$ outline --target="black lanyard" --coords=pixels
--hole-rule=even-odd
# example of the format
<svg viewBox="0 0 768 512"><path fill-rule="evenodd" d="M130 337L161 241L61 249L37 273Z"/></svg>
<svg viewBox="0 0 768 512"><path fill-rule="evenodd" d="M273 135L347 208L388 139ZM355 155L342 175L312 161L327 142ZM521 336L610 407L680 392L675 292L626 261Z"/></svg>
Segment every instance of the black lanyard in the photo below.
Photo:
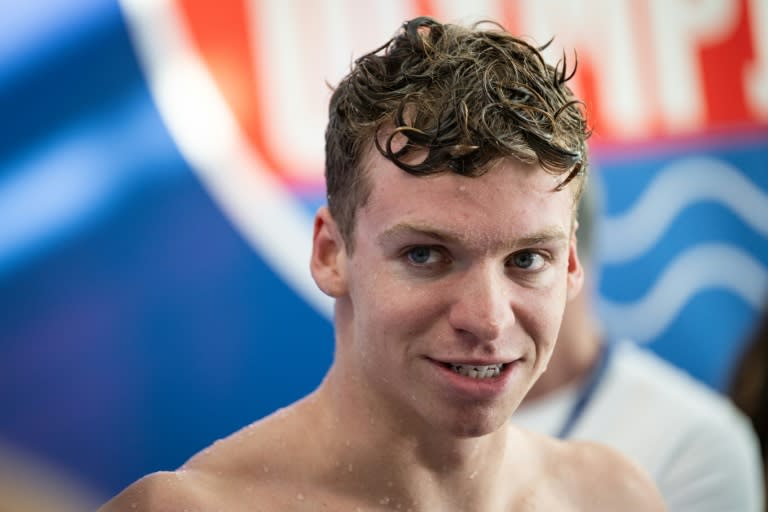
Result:
<svg viewBox="0 0 768 512"><path fill-rule="evenodd" d="M590 375L587 381L581 389L577 399L557 435L558 438L563 439L569 437L573 429L591 400L604 376L613 351L613 347L614 343L606 342L602 345L597 363Z"/></svg>

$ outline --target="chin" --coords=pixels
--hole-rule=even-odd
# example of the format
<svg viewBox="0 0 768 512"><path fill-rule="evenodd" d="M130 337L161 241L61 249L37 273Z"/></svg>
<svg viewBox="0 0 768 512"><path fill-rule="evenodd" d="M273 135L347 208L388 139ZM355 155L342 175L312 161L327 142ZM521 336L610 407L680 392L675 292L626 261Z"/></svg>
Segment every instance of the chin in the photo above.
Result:
<svg viewBox="0 0 768 512"><path fill-rule="evenodd" d="M455 429L451 432L455 437L462 438L476 438L485 436L495 432L499 429L497 428L490 427L486 425L463 425Z"/></svg>
<svg viewBox="0 0 768 512"><path fill-rule="evenodd" d="M466 417L456 420L450 427L450 431L453 436L460 438L476 438L491 434L503 428L507 423L508 417L501 414L484 414L473 413L470 417Z"/></svg>

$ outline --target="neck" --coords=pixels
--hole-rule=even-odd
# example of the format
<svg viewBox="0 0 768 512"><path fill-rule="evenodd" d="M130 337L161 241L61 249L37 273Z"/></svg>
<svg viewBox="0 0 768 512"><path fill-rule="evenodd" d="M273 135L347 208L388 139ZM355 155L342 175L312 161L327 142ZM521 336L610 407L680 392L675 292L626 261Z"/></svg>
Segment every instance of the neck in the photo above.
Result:
<svg viewBox="0 0 768 512"><path fill-rule="evenodd" d="M457 437L422 424L393 419L403 417L388 410L381 399L371 401L363 386L348 386L350 375L341 375L342 366L334 366L316 394L316 412L323 417L321 435L327 439L325 446L332 447L327 459L341 461L342 472L336 482L341 492L363 496L380 496L391 507L418 510L497 510L504 507L503 496L498 495L499 489L509 489L500 480L507 458L508 444L518 439L519 433L506 425L493 433L475 438Z"/></svg>

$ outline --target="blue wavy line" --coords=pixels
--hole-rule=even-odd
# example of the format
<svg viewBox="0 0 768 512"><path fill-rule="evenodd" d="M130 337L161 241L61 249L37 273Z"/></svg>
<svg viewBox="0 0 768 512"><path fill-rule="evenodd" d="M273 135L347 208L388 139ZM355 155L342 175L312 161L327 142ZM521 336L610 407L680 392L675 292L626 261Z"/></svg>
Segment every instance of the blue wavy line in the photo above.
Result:
<svg viewBox="0 0 768 512"><path fill-rule="evenodd" d="M680 254L666 269L647 294L638 300L627 304L612 302L604 298L600 300L600 308L609 329L632 333L633 337L639 341L646 342L656 337L664 331L694 295L708 289L717 288L724 289L739 297L756 310L760 309L768 293L768 269L744 250L731 245L714 243L698 245Z"/></svg>
<svg viewBox="0 0 768 512"><path fill-rule="evenodd" d="M620 216L603 219L601 226L600 258L604 263L615 263L630 260L650 249L659 239L682 210L690 205L700 201L711 200L721 203L731 210L747 224L763 236L768 237L768 194L763 192L734 167L717 159L702 157L694 157L675 162L664 169L637 201L632 209Z"/></svg>

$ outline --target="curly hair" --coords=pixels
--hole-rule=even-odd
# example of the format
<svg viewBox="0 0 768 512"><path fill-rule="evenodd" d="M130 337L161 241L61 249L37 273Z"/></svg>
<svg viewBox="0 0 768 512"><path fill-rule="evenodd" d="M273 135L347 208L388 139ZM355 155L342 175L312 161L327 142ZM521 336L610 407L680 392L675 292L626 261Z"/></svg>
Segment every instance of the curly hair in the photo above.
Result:
<svg viewBox="0 0 768 512"><path fill-rule="evenodd" d="M538 48L509 34L499 24L481 21L470 28L438 22L428 17L419 17L404 23L396 35L382 46L356 60L350 72L333 91L329 107L329 120L326 132L326 163L325 172L328 205L348 248L352 250L355 213L367 200L371 189L363 168L366 155L373 148L399 168L414 175L453 172L468 176L480 176L495 162L510 157L529 164L538 164L549 173L565 176L556 188L560 190L577 177L576 201L579 197L587 166L586 142L589 133L582 106L565 83L575 74L576 66L569 74L565 57L555 67L546 63L540 53L549 45ZM396 136L405 142L392 147ZM486 30L479 28L483 22L493 26Z"/></svg>

